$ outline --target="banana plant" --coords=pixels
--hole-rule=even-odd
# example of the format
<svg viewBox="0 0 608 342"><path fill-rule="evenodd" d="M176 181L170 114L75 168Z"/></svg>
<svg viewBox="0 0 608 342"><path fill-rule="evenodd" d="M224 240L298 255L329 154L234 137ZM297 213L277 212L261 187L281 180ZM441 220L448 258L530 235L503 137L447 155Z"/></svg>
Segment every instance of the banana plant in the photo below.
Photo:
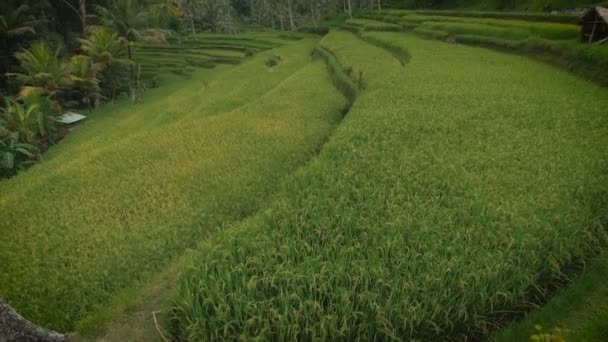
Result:
<svg viewBox="0 0 608 342"><path fill-rule="evenodd" d="M22 141L28 144L36 144L38 136L45 137L48 132L48 113L50 105L48 99L37 94L35 88L31 88L29 92L23 92L21 97L24 101L22 103L10 98L6 98L6 105L1 114L7 129L11 132L16 132L21 137Z"/></svg>
<svg viewBox="0 0 608 342"><path fill-rule="evenodd" d="M29 164L33 163L38 151L37 147L31 144L20 142L20 136L18 132L13 132L3 139L0 139L0 174L4 173L11 174Z"/></svg>

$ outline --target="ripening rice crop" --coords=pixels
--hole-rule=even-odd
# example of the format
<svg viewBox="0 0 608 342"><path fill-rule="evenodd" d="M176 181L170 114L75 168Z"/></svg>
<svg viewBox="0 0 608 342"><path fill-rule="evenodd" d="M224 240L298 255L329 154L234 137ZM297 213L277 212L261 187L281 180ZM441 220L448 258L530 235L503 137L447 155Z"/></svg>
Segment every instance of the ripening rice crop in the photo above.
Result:
<svg viewBox="0 0 608 342"><path fill-rule="evenodd" d="M108 107L90 115L88 121L45 155L45 161L10 179L0 182L0 295L28 319L47 327L69 332L79 320L106 304L123 290L140 285L187 249L192 248L212 232L255 213L265 204L281 178L309 159L325 140L342 116L346 101L333 87L321 60L311 64L310 54L317 40L303 39L279 49L260 54L233 68L226 67L197 75L189 82L184 81L146 93L145 103L134 105L127 103ZM281 62L272 68L265 67L264 60L273 55L281 55Z"/></svg>
<svg viewBox="0 0 608 342"><path fill-rule="evenodd" d="M332 32L321 41L324 48L332 51L342 65L363 74L367 85L317 159L287 179L270 208L252 219L217 233L201 247L197 260L183 271L175 298L174 337L192 340L239 339L287 340L388 339L440 340L484 332L504 314L520 310L544 295L552 282L569 277L568 267L587 258L607 242L608 203L607 90L545 65L523 58L470 47L423 40L401 33L363 33L370 38L408 50L411 58L404 68L393 55L345 32Z"/></svg>

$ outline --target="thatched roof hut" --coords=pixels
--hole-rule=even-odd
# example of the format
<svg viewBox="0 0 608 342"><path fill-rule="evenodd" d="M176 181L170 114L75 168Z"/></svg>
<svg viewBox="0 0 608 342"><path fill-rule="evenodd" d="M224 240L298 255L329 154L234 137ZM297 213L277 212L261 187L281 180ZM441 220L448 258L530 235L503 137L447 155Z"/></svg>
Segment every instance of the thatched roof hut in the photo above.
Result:
<svg viewBox="0 0 608 342"><path fill-rule="evenodd" d="M581 22L581 33L580 38L582 42L596 43L599 44L608 42L608 9L601 7L594 7L586 11L583 15Z"/></svg>

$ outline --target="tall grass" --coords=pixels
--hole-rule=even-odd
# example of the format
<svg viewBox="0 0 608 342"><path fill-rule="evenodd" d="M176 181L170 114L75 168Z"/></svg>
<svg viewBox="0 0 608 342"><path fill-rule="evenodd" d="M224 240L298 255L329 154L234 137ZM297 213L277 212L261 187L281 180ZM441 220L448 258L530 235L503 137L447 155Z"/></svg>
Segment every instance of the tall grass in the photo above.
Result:
<svg viewBox="0 0 608 342"><path fill-rule="evenodd" d="M288 179L268 210L245 223L221 231L204 244L197 260L183 272L175 299L173 337L194 340L233 339L324 340L376 339L441 340L486 333L508 313L524 310L547 293L547 286L570 278L569 266L590 257L608 242L606 227L608 209L607 142L605 109L608 103L606 90L550 67L527 59L466 46L445 44L398 33L363 33L368 37L409 51L412 57L404 68L386 51L367 44L348 32L332 32L322 40L322 46L332 51L342 65L365 74L367 86L315 161Z"/></svg>
<svg viewBox="0 0 608 342"><path fill-rule="evenodd" d="M0 183L0 295L28 319L53 329L68 331L84 316L103 306L118 292L140 284L186 250L195 246L212 232L253 214L265 205L281 178L309 159L320 147L342 116L345 101L333 87L321 62L310 65L310 54L317 40L303 39L282 48L263 53L234 68L225 67L195 74L192 81L180 81L148 93L143 103L133 106L128 103L107 107L89 115L88 121L46 154L44 162L13 178ZM263 62L271 55L282 55L282 63L268 69Z"/></svg>

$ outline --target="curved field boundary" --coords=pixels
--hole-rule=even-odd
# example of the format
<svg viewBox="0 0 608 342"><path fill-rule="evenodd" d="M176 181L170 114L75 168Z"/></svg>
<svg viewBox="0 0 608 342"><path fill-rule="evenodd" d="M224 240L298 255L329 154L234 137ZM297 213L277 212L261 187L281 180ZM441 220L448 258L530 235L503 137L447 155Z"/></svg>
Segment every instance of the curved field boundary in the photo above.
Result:
<svg viewBox="0 0 608 342"><path fill-rule="evenodd" d="M314 49L314 54L322 58L326 64L330 76L335 86L345 97L351 106L357 98L360 89L352 78L347 74L334 55L326 49L320 46L319 46Z"/></svg>

